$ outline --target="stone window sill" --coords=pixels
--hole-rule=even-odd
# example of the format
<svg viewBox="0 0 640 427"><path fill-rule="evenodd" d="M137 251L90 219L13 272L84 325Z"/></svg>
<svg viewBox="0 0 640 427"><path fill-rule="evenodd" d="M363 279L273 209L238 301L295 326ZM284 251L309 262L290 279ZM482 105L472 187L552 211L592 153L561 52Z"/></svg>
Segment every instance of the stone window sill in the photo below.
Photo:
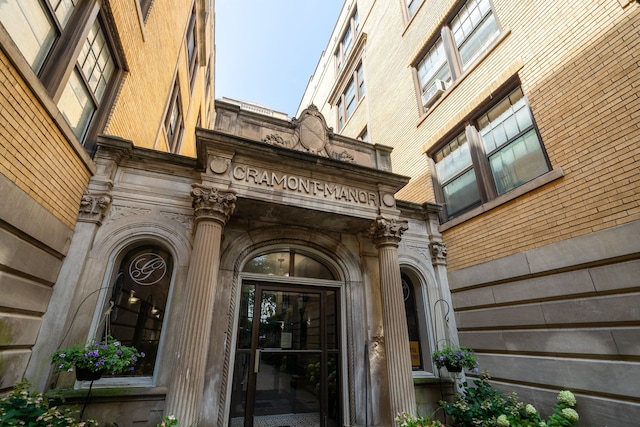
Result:
<svg viewBox="0 0 640 427"><path fill-rule="evenodd" d="M497 207L513 200L527 193L565 176L561 167L550 171L492 200L487 202L476 208L441 224L439 228L439 232L443 232Z"/></svg>

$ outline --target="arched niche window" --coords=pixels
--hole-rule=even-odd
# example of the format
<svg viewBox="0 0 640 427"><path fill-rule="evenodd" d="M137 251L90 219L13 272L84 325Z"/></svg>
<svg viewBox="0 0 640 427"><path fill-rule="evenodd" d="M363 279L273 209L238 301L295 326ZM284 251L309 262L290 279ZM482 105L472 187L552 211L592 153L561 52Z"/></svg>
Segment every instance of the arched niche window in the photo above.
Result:
<svg viewBox="0 0 640 427"><path fill-rule="evenodd" d="M127 376L152 376L154 371L162 328L166 312L166 308L172 274L173 262L171 254L162 247L155 245L143 245L129 250L124 256L119 264L110 299L113 304L113 308L109 318L109 331L111 335L126 345L135 347L140 351L145 353L145 357L139 360L135 371L127 374Z"/></svg>
<svg viewBox="0 0 640 427"><path fill-rule="evenodd" d="M419 281L417 277L411 272L403 271L401 275L408 331L409 344L410 348L413 371L431 371L431 363L429 363L431 352L429 343L427 311L425 304L426 299Z"/></svg>
<svg viewBox="0 0 640 427"><path fill-rule="evenodd" d="M304 254L292 249L287 249L283 250L265 253L256 256L246 263L242 272L288 277L302 277L322 279L335 280L335 275L329 267L322 262L310 255Z"/></svg>

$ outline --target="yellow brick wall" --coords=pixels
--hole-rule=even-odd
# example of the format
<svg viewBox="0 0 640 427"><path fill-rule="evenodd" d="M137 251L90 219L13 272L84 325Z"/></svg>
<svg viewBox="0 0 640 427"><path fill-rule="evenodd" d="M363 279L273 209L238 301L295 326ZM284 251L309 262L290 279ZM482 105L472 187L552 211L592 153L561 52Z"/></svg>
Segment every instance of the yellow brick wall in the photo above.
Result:
<svg viewBox="0 0 640 427"><path fill-rule="evenodd" d="M200 66L196 72L196 81L192 92L189 85L184 41L186 30L191 13L192 0L179 0L167 2L154 2L145 23L141 26L135 7L135 2L111 2L115 22L119 32L129 69L126 74L110 118L104 133L132 140L138 146L167 151L167 143L164 131L164 122L168 100L172 90L175 77L177 72L179 81L185 130L181 154L195 157L195 146L194 133L198 112L202 111L201 120L205 125L206 115L204 90L205 82L206 66ZM208 20L210 25L213 13L210 12ZM207 30L205 38L211 35L211 30ZM210 55L211 43L206 43ZM207 58L199 64L206 64Z"/></svg>
<svg viewBox="0 0 640 427"><path fill-rule="evenodd" d="M640 7L632 3L624 10L616 0L599 2L528 4L524 7L506 2L495 2L497 16L513 30L505 42L503 52L505 57L518 55L524 59L524 66L519 74L553 168L563 168L564 178L453 228L443 233L449 249L449 270L453 270L640 219L640 84L640 40L637 35L640 28ZM500 67L486 67L487 75Z"/></svg>
<svg viewBox="0 0 640 427"><path fill-rule="evenodd" d="M0 49L0 172L70 228L74 228L81 196L88 183L90 172L62 134L8 59L4 52ZM12 203L8 199L0 203Z"/></svg>
<svg viewBox="0 0 640 427"><path fill-rule="evenodd" d="M638 166L640 141L640 37L640 5L633 1L624 7L616 0L604 0L584 2L513 2L506 0L492 0L494 11L503 30L501 42L440 100L428 115L421 117L411 65L433 36L438 34L445 18L460 2L449 0L423 2L413 19L407 23L402 14L402 2L358 1L362 30L367 36L364 54L366 96L354 115L361 114L369 124L370 142L393 146L392 163L394 172L412 177L410 183L396 195L400 199L421 203L435 200L425 151L455 127L510 77L517 75L528 98L552 166L564 170L563 178L444 232L444 239L448 246L448 269L453 270L631 221L640 219L640 170ZM330 126L335 126L335 115L325 99L336 79L330 71L333 64L329 54L325 64L321 61L310 83L305 97L320 106ZM333 52L342 26L339 22L326 51ZM343 133L354 138L361 129L348 123Z"/></svg>

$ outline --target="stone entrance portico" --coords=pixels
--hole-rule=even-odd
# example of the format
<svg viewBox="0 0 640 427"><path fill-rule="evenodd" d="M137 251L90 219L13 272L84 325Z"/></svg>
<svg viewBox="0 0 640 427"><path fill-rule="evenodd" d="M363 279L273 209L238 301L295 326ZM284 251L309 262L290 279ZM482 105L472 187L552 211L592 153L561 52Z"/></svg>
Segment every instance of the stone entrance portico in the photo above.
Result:
<svg viewBox="0 0 640 427"><path fill-rule="evenodd" d="M87 413L102 420L107 413L134 411L139 419L157 420L161 413L175 415L183 425L229 426L236 349L241 288L247 281L267 283L274 290L280 283L313 290L315 285L334 290L338 296L337 388L341 408L327 413L325 391L319 390L320 425L389 426L398 411L415 412L418 401L437 401L440 390L429 359L434 336L448 337L450 326L430 319L431 304L444 296L442 275L436 274L431 249L440 246L435 207L397 204L394 195L409 179L391 172L388 148L334 135L313 106L291 122L241 110L231 103L219 102L216 130L197 130L198 158L191 159L135 148L130 142L103 136L96 158L99 170L89 187L103 189L102 195L111 201L97 230L84 245L85 255L66 261L82 272L77 279L96 295L81 308L71 328L73 337L91 336L100 330L100 314L110 292L119 259L127 248L152 243L167 249L175 263L153 376L102 380L94 384L94 394L115 386L138 390L135 404L112 394L90 405ZM258 275L244 271L245 264L259 254L293 251L327 266L335 279L330 281L301 277ZM420 290L424 336L420 365L410 356L401 277L402 268L410 269ZM265 425L266 418L254 417L243 425ZM304 410L296 409L288 416L306 416ZM415 387L416 377L428 386Z"/></svg>

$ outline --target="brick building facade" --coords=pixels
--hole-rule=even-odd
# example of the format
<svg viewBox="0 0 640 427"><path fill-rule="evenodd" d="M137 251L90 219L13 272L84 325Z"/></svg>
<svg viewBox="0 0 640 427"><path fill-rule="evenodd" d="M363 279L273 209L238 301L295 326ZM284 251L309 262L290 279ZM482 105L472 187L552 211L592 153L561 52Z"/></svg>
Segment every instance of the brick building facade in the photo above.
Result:
<svg viewBox="0 0 640 427"><path fill-rule="evenodd" d="M81 285L75 288L78 273L62 266L77 248L71 237L87 224L100 224L104 210L110 205L110 181L89 189L89 179L101 169L93 159L99 135L104 134L133 141L136 146L195 157L195 126L209 124L213 118L213 2L208 0L167 2L149 1L122 2L87 0L65 2L42 1L4 2L0 7L0 199L0 336L0 391L10 390L25 374L40 391L49 385L50 353L59 345L68 343L74 306L86 296Z"/></svg>
<svg viewBox="0 0 640 427"><path fill-rule="evenodd" d="M402 200L443 203L439 229L447 248L447 272L460 343L477 349L482 367L489 369L497 384L531 401L549 404L558 388L571 388L578 394L582 425L614 425L634 422L640 411L637 383L640 379L638 305L640 234L640 142L638 80L640 4L626 0L591 1L582 3L483 1L347 1L299 107L315 104L338 133L394 147L391 155L394 172L410 176L412 181L395 195Z"/></svg>

